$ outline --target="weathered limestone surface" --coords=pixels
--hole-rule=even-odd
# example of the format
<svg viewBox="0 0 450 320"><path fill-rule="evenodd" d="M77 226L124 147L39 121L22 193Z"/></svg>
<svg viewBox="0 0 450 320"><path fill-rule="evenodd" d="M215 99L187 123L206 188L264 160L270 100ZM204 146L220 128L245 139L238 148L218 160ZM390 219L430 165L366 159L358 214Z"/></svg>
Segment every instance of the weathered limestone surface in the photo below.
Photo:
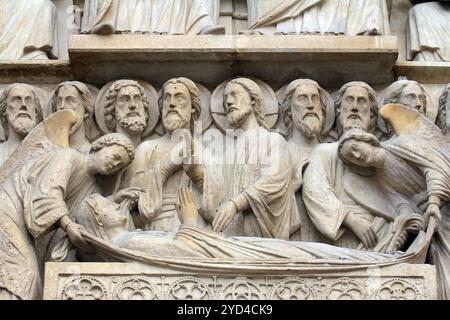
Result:
<svg viewBox="0 0 450 320"><path fill-rule="evenodd" d="M124 264L64 263L60 264L50 263L46 265L46 285L44 291L44 300L158 300L162 299L179 300L189 299L204 300L364 300L436 300L435 270L432 266L400 265L390 268L381 269L375 268L346 272L324 273L317 274L313 268L301 273L291 272L281 275L277 272L257 274L217 274L213 276L206 274L175 271L167 268L149 268L134 264Z"/></svg>
<svg viewBox="0 0 450 320"><path fill-rule="evenodd" d="M448 61L448 1L373 0L173 0L6 0L0 11L0 300L33 299L304 299L450 299L450 98L450 65Z"/></svg>
<svg viewBox="0 0 450 320"><path fill-rule="evenodd" d="M216 85L224 79L239 74L244 74L279 83L288 79L313 77L325 85L344 82L356 78L373 83L382 83L394 80L392 70L398 55L398 46L396 38L388 36L378 37L291 36L199 36L144 36L127 35L106 37L92 36L72 36L69 50L74 73L77 77L93 83L102 83L120 75L144 79L152 83L162 83L167 79L178 75L179 69L200 83ZM368 73L364 70L380 70L375 73ZM154 70L150 74L144 70ZM160 79L158 75L165 75Z"/></svg>

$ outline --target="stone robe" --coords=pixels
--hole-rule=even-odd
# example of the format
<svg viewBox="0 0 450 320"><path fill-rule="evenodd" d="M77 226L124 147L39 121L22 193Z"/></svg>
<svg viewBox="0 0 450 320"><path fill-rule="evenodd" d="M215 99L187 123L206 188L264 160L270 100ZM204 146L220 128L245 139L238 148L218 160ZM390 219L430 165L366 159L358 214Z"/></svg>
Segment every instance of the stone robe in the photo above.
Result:
<svg viewBox="0 0 450 320"><path fill-rule="evenodd" d="M96 33L95 28L101 25L106 24L111 26L111 33L120 33L127 32L131 33L138 32L151 32L151 22L152 0L86 0L85 5L81 33Z"/></svg>
<svg viewBox="0 0 450 320"><path fill-rule="evenodd" d="M309 163L309 156L312 150L309 148L303 148L291 140L288 143L293 171L293 183L296 201L299 213L301 224L301 229L292 235L291 234L290 240L294 241L317 242L327 242L311 221L306 210L302 197L302 193L301 191L303 184L303 174Z"/></svg>
<svg viewBox="0 0 450 320"><path fill-rule="evenodd" d="M139 227L145 230L154 230L168 232L175 232L180 225L176 209L178 201L178 191L183 185L188 187L192 184L189 179L182 169L177 170L174 174L167 178L163 177L160 167L160 162L170 160L172 149L171 137L167 135L157 140L145 141L138 146L135 159L125 173L121 185L120 189L131 187L137 187L142 188L145 192L145 196L141 197L139 204L139 214L145 217L146 225Z"/></svg>
<svg viewBox="0 0 450 320"><path fill-rule="evenodd" d="M415 5L410 11L409 16L407 36L407 59L417 61L434 61L441 62L450 61L450 3L436 1Z"/></svg>
<svg viewBox="0 0 450 320"><path fill-rule="evenodd" d="M42 291L41 273L43 265L43 256L38 254L36 242L48 234L58 226L58 222L64 215L71 215L80 204L84 198L95 192L96 186L94 177L88 174L83 155L73 150L59 148L29 162L7 179L0 194L0 200L2 204L0 208L0 271L0 293L23 299L39 299Z"/></svg>
<svg viewBox="0 0 450 320"><path fill-rule="evenodd" d="M274 3L274 7L263 14L257 20L253 22L249 29L265 34L339 34L351 36L370 34L373 35L385 35L390 33L387 7L386 0L282 0ZM258 0L252 0L251 6L258 6Z"/></svg>
<svg viewBox="0 0 450 320"><path fill-rule="evenodd" d="M85 199L79 208L78 221L88 232L85 236L86 240L98 248L95 258L84 255L84 261L100 261L111 261L111 257L119 257L129 253L140 257L137 261L154 263L159 259L181 259L188 259L185 263L194 262L199 259L215 259L210 261L211 264L218 259L227 259L225 264L229 264L238 259L241 264L250 260L251 262L281 260L312 262L325 262L339 261L340 264L348 262L378 262L392 260L403 257L399 255L388 255L377 253L372 253L333 247L325 244L315 243L305 243L276 239L241 237L224 238L216 233L194 226L182 225L174 233L136 230L130 218L129 212L118 205L98 195L93 195Z"/></svg>
<svg viewBox="0 0 450 320"><path fill-rule="evenodd" d="M290 235L297 231L300 226L300 221L292 181L292 169L288 146L285 140L278 134L269 132L261 128L249 130L240 135L233 146L227 145L227 152L226 159L219 159L212 156L206 160L203 196L203 213L210 217L215 217L217 207L242 193L250 205L248 210L238 213L232 222L224 232L225 236L251 236L269 238L275 238L288 240Z"/></svg>
<svg viewBox="0 0 450 320"><path fill-rule="evenodd" d="M112 26L111 33L130 33L141 32L159 34L182 35L195 35L201 33L205 28L214 26L215 24L210 14L208 3L206 0L88 0L85 4L85 14L82 24L82 33L96 33L95 28L103 24L107 24Z"/></svg>
<svg viewBox="0 0 450 320"><path fill-rule="evenodd" d="M0 60L27 60L38 59L42 60L51 59L56 59L58 56L58 48L56 18L56 8L52 1L48 0L3 0L0 9Z"/></svg>
<svg viewBox="0 0 450 320"><path fill-rule="evenodd" d="M214 26L213 17L211 17L207 2L207 0L153 0L155 3L153 16L156 23L153 26L153 33L157 34L190 35L200 34L205 28Z"/></svg>
<svg viewBox="0 0 450 320"><path fill-rule="evenodd" d="M338 143L337 143L322 144L315 148L310 156L310 162L304 174L304 181L302 195L308 214L312 222L322 235L327 238L327 242L336 246L357 249L364 249L361 244L360 240L349 230L343 224L345 219L350 211L371 223L375 230L380 240L389 232L389 224L385 217L379 216L374 216L374 214L356 203L349 195L344 187L344 176L351 172L348 166L344 164L338 155Z"/></svg>
<svg viewBox="0 0 450 320"><path fill-rule="evenodd" d="M7 141L0 143L0 168L10 157L19 146L19 144L15 146Z"/></svg>
<svg viewBox="0 0 450 320"><path fill-rule="evenodd" d="M433 240L431 247L431 255L433 262L437 267L438 292L441 299L450 299L450 281L449 277L450 273L450 219L448 205L450 198L450 139L445 136L433 136L430 138L424 135L421 136L409 134L403 134L389 144L388 149L398 156L409 161L418 167L425 176L426 184L426 194L427 198L433 195L439 197L445 208L441 209L442 217L442 222Z"/></svg>

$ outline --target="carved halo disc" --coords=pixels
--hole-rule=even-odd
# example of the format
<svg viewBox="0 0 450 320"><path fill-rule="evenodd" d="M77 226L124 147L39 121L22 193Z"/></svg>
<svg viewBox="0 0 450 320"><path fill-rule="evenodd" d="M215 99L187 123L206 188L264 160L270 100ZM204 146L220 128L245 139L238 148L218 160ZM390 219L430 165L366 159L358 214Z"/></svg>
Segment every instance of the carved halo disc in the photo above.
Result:
<svg viewBox="0 0 450 320"><path fill-rule="evenodd" d="M247 78L252 80L258 84L261 90L262 95L261 99L261 103L265 116L265 121L268 126L273 129L276 125L278 120L279 114L278 102L275 93L271 87L261 80L248 77ZM223 104L223 97L226 85L233 79L229 79L221 83L214 91L211 98L211 115L214 122L219 129L223 132L231 128Z"/></svg>
<svg viewBox="0 0 450 320"><path fill-rule="evenodd" d="M160 113L158 105L158 95L156 91L153 86L146 82L141 80L136 80L140 85L144 87L146 96L147 96L149 103L150 112L150 116L148 120L148 124L146 129L142 135L142 138L146 138L152 134L158 122L160 117ZM111 81L102 88L98 94L95 104L95 116L97 124L100 130L105 134L111 133L107 127L105 121L104 112L106 105L106 98L108 90L115 81Z"/></svg>

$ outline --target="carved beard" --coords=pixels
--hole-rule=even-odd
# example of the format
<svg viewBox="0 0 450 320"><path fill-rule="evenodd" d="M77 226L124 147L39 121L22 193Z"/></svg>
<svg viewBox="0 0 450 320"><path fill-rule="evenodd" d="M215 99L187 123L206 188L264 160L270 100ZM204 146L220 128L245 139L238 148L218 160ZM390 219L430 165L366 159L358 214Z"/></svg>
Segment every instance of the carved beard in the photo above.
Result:
<svg viewBox="0 0 450 320"><path fill-rule="evenodd" d="M307 138L309 139L320 136L321 130L321 124L319 119L314 116L309 115L311 116L307 116L301 121L297 124L298 128L303 135Z"/></svg>
<svg viewBox="0 0 450 320"><path fill-rule="evenodd" d="M16 117L12 123L11 124L13 130L19 135L23 137L25 137L33 129L36 124L34 120L32 120L29 116L21 115L17 117Z"/></svg>
<svg viewBox="0 0 450 320"><path fill-rule="evenodd" d="M363 123L361 119L359 119L351 118L351 119L347 118L344 124L344 131L351 130L349 129L354 129L356 128L365 130L368 128L363 128L362 125Z"/></svg>
<svg viewBox="0 0 450 320"><path fill-rule="evenodd" d="M228 120L233 128L240 128L245 119L247 119L247 118L252 112L251 108L247 108L247 111L235 110L229 113L227 113L227 116Z"/></svg>
<svg viewBox="0 0 450 320"><path fill-rule="evenodd" d="M122 127L134 133L142 133L145 129L147 124L145 120L141 117L137 116L129 116L131 117L126 117L120 120L119 123Z"/></svg>
<svg viewBox="0 0 450 320"><path fill-rule="evenodd" d="M164 128L170 132L174 132L175 130L180 129L184 127L187 121L187 119L177 112L176 114L174 113L169 113L163 118L163 122Z"/></svg>

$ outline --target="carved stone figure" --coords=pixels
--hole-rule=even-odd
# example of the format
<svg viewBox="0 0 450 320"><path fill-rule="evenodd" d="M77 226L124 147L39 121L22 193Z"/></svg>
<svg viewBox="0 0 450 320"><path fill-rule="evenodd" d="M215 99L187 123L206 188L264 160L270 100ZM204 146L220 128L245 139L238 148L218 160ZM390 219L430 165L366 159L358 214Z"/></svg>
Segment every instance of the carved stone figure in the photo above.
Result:
<svg viewBox="0 0 450 320"><path fill-rule="evenodd" d="M450 119L447 118L450 116L450 101L449 97L450 91L450 84L448 84L445 88L442 94L439 99L439 104L437 117L436 121L436 125L441 129L443 134L448 136L450 133L449 127L450 123Z"/></svg>
<svg viewBox="0 0 450 320"><path fill-rule="evenodd" d="M18 148L22 141L35 126L42 121L43 117L40 101L33 87L26 84L17 83L6 87L0 96L0 119L5 135L6 141L0 144L0 167L14 152Z"/></svg>
<svg viewBox="0 0 450 320"><path fill-rule="evenodd" d="M361 35L385 35L390 33L389 26L389 19L387 7L385 0L366 0L362 1L358 0L282 0L274 2L270 1L248 0L248 5L250 9L250 16L257 20L251 21L250 31L262 34L311 34L334 35L346 35L350 36Z"/></svg>
<svg viewBox="0 0 450 320"><path fill-rule="evenodd" d="M390 123L398 137L388 142L388 150L416 166L425 177L426 185L426 205L425 220L430 222L424 224L436 232L430 252L433 262L436 266L438 278L438 291L440 299L448 299L450 295L450 282L448 277L450 264L449 245L449 235L450 225L448 211L448 202L450 198L450 179L449 175L450 157L450 139L442 134L440 130L429 120L410 108L400 105L387 105L381 111L382 116ZM444 207L441 214L440 207Z"/></svg>
<svg viewBox="0 0 450 320"><path fill-rule="evenodd" d="M215 25L211 16L208 0L173 0L171 1L161 0L88 0L85 3L85 13L82 25L82 33L108 34L119 33L145 33L177 35L200 34L225 34L224 27ZM213 5L219 5L215 1Z"/></svg>
<svg viewBox="0 0 450 320"><path fill-rule="evenodd" d="M294 191L300 189L302 182L302 172L308 161L308 156L312 149L320 143L322 132L324 128L327 111L328 95L323 88L321 88L317 82L307 79L300 79L290 83L286 89L285 95L283 103L284 121L286 128L286 133L292 161L294 164Z"/></svg>
<svg viewBox="0 0 450 320"><path fill-rule="evenodd" d="M446 1L433 1L415 5L410 11L409 15L407 35L407 59L415 61L430 61L441 62L450 61L450 36L448 32L450 25L450 4Z"/></svg>
<svg viewBox="0 0 450 320"><path fill-rule="evenodd" d="M374 251L392 253L402 249L411 234L416 234L422 229L423 223L422 213L427 202L425 177L413 165L390 152L390 141L382 145L375 136L359 129L353 129L344 133L339 143L338 151L340 159L348 166L349 170L344 175L342 180L343 190L356 204L369 211L373 217L365 216L370 222L376 235Z"/></svg>
<svg viewBox="0 0 450 320"><path fill-rule="evenodd" d="M325 126L327 114L328 103L330 98L328 93L315 81L307 79L300 79L292 82L286 88L282 105L284 116L284 123L286 127L286 133L289 150L293 168L293 185L299 210L302 225L299 234L299 240L306 241L320 240L320 235L310 220L306 212L301 196L298 192L301 188L303 183L303 173L309 162L309 156L312 150L320 143Z"/></svg>
<svg viewBox="0 0 450 320"><path fill-rule="evenodd" d="M162 121L166 134L160 139L145 141L138 146L135 160L126 173L120 189L133 187L142 189L147 195L140 198L139 212L142 218L138 226L146 230L154 230L170 232L176 231L180 223L176 214L177 192L181 186L187 186L190 180L183 171L181 163L176 164L173 159L177 157L180 143L179 138L183 138L183 134L187 134L187 142L194 127L194 121L198 120L201 112L201 104L199 90L195 83L186 78L175 78L169 80L164 84L160 95L159 104L162 116ZM143 204L147 200L154 205L147 206Z"/></svg>
<svg viewBox="0 0 450 320"><path fill-rule="evenodd" d="M333 244L337 246L352 248L361 248L361 242L367 250L376 246L376 232L370 222L373 218L372 214L358 205L348 196L343 187L343 176L350 170L340 158L338 152L339 142L318 145L310 155L310 162L304 174L304 182L302 192L304 201L309 217L317 229ZM361 82L352 82L343 86L337 93L335 102L337 131L340 137L346 131L356 128L372 133L376 127L378 112L377 99L374 90L366 84Z"/></svg>
<svg viewBox="0 0 450 320"><path fill-rule="evenodd" d="M72 128L73 132L70 137L70 147L84 154L88 154L90 152L93 127L95 125L94 118L94 99L91 92L87 86L80 82L70 81L59 84L53 92L50 101L51 111L54 113L61 110L73 110L78 115L79 119L76 125Z"/></svg>
<svg viewBox="0 0 450 320"><path fill-rule="evenodd" d="M427 95L423 86L415 81L402 79L395 82L390 86L386 89L386 95L384 99L383 105L397 103L405 105L416 110L425 115L427 114L427 107L428 103L427 99ZM392 128L388 127L386 138L388 139L392 137L393 133Z"/></svg>
<svg viewBox="0 0 450 320"><path fill-rule="evenodd" d="M86 156L70 148L68 139L70 128L79 121L78 117L73 111L63 110L49 117L41 126L46 126L44 131L37 127L36 133L52 131L55 138L60 143L43 154L30 160L18 170L13 171L4 184L0 194L2 205L0 209L0 254L2 258L2 267L7 276L0 277L0 293L3 298L36 299L40 297L42 284L40 274L43 263L36 251L35 242L59 226L66 232L71 242L79 248L85 247L79 226L74 223L74 211L84 198L97 191L95 175L109 175L131 163L134 156L134 147L127 138L119 134L107 135L94 142L90 155Z"/></svg>
<svg viewBox="0 0 450 320"><path fill-rule="evenodd" d="M223 158L217 155L205 159L205 165L201 167L194 165L187 168L188 175L194 179L203 191L203 203L200 212L207 221L211 222L214 230L230 236L255 236L269 238L288 239L299 227L299 219L292 182L292 170L288 146L286 142L279 134L268 132L261 106L261 90L255 82L246 78L237 78L230 81L226 86L223 101L229 123L235 130L231 136L227 134L227 141L225 142Z"/></svg>
<svg viewBox="0 0 450 320"><path fill-rule="evenodd" d="M377 269L403 263L421 263L431 238L429 231L421 241L415 241L414 249L407 253L384 254L340 248L318 243L306 243L276 239L240 237L226 238L198 227L198 220L199 215L193 194L183 187L179 193L180 206L178 212L182 224L176 233L168 233L136 230L132 224L126 207L112 202L98 195L94 195L86 199L80 207L79 222L87 231L81 231L84 238L95 250L95 256L83 254L84 261L112 261L140 263L150 266L167 266L183 272L201 271L210 274L219 273L229 275L241 274L245 271L250 274L261 272L273 272L275 267L281 275L285 272L306 272L319 269L321 273L337 270L362 269L366 271L372 268ZM242 293L241 297L247 297L247 293ZM247 282L238 282L245 286Z"/></svg>
<svg viewBox="0 0 450 320"><path fill-rule="evenodd" d="M104 106L104 118L106 127L109 132L114 132L121 133L128 137L136 146L140 143L142 136L148 125L148 120L150 116L150 106L145 91L144 87L140 85L137 81L129 80L118 80L111 85L106 96L106 106Z"/></svg>
<svg viewBox="0 0 450 320"><path fill-rule="evenodd" d="M58 46L56 26L56 11L55 6L51 0L4 0L0 9L0 60L39 60L56 59L58 56Z"/></svg>

